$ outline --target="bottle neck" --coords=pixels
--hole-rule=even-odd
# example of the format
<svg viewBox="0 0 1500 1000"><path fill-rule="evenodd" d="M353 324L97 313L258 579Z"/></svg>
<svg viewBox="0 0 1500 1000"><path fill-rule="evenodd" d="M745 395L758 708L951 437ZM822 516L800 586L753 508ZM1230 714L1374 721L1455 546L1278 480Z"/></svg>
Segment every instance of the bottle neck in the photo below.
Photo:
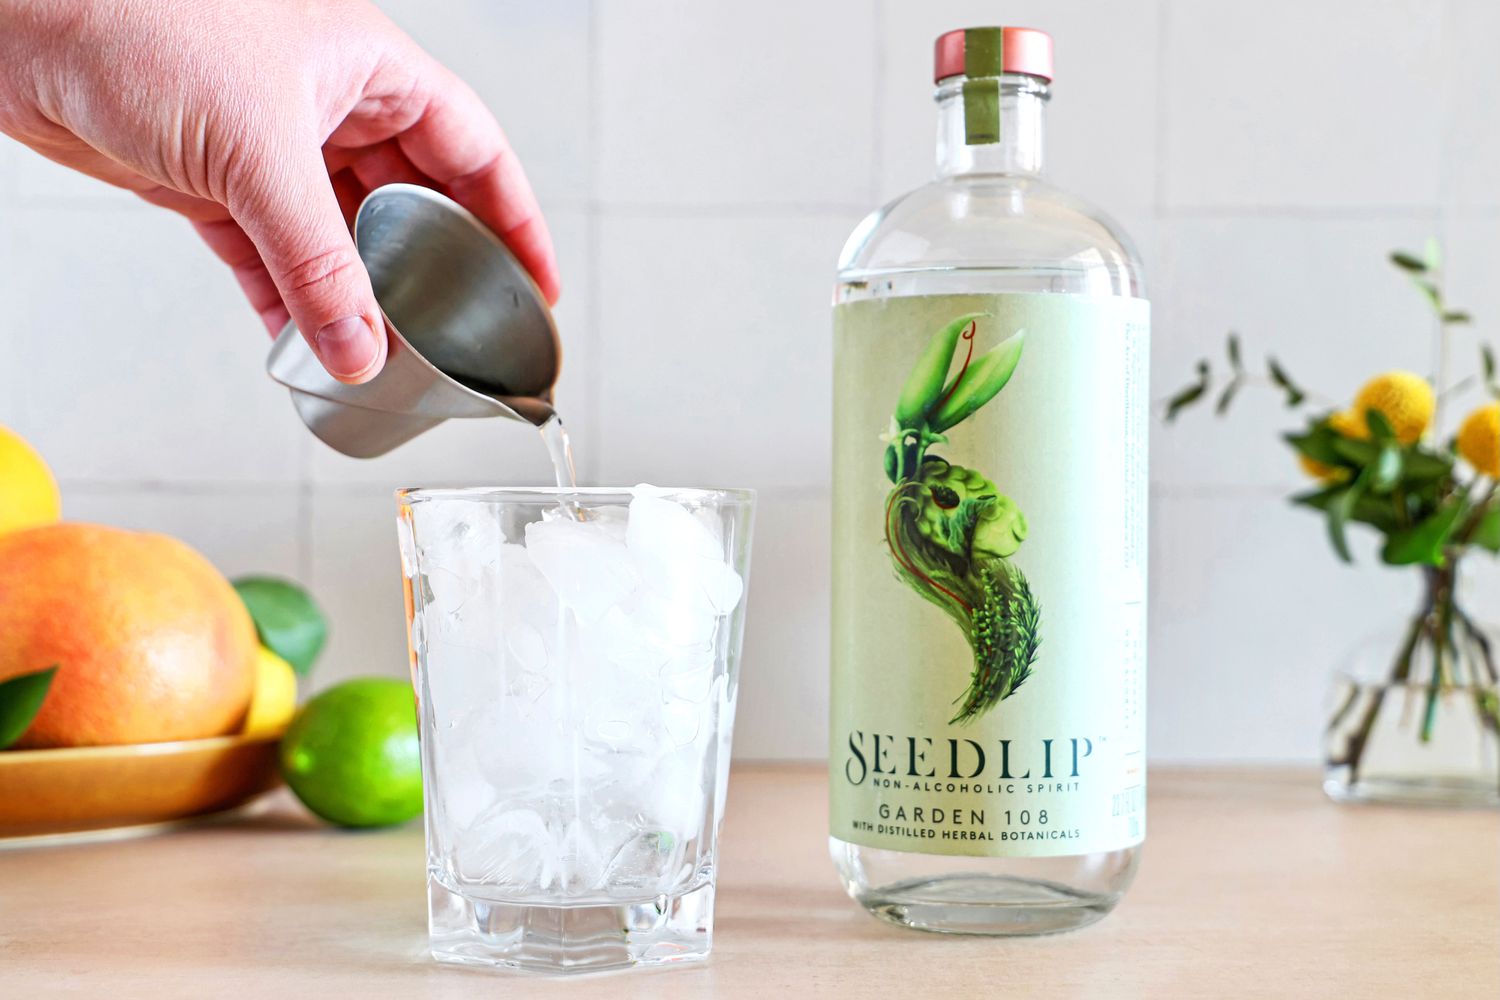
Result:
<svg viewBox="0 0 1500 1000"><path fill-rule="evenodd" d="M1046 82L1032 76L1008 74L1000 78L1000 125L998 142L971 144L967 141L966 119L962 77L949 78L940 83L936 96L939 111L937 142L937 177L993 174L1039 176L1043 166L1044 112L1051 92Z"/></svg>

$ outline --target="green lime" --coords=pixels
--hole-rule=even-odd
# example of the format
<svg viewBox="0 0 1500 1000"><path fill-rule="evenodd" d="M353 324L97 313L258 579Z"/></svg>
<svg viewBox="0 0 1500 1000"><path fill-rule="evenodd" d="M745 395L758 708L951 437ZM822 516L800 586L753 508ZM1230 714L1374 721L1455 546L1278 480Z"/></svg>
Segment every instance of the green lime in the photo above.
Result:
<svg viewBox="0 0 1500 1000"><path fill-rule="evenodd" d="M417 719L413 691L406 681L384 678L358 678L339 683L308 701L292 721L280 743L281 772L289 786L310 810L333 824L351 827L386 826L404 822L422 813L423 801Z"/></svg>

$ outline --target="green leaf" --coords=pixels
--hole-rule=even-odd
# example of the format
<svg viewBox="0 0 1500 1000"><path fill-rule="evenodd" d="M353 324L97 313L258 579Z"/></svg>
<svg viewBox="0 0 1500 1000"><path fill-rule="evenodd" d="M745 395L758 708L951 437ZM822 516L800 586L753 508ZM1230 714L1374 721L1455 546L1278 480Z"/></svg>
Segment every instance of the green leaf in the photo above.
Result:
<svg viewBox="0 0 1500 1000"><path fill-rule="evenodd" d="M1347 520L1368 524L1385 533L1395 530L1399 525L1395 507L1388 498L1382 499L1366 495L1360 495L1349 512ZM1293 496L1290 501L1294 504L1325 512L1348 488L1347 484L1337 484Z"/></svg>
<svg viewBox="0 0 1500 1000"><path fill-rule="evenodd" d="M1492 508L1482 517L1472 538L1472 542L1492 552L1500 553L1500 505Z"/></svg>
<svg viewBox="0 0 1500 1000"><path fill-rule="evenodd" d="M1423 280L1416 280L1415 284L1428 300L1431 306L1440 313L1443 309L1442 295L1436 285L1431 282Z"/></svg>
<svg viewBox="0 0 1500 1000"><path fill-rule="evenodd" d="M1452 453L1436 454L1413 448L1404 452L1402 456L1402 478L1409 482L1417 483L1428 482L1446 477L1452 473L1453 463Z"/></svg>
<svg viewBox="0 0 1500 1000"><path fill-rule="evenodd" d="M1216 415L1222 416L1227 413L1242 383L1240 379L1236 377L1230 381L1221 394L1215 408Z"/></svg>
<svg viewBox="0 0 1500 1000"><path fill-rule="evenodd" d="M1366 409L1365 418L1366 424L1370 431L1372 438L1378 443L1387 444L1397 440L1395 432L1388 420L1382 412L1374 408Z"/></svg>
<svg viewBox="0 0 1500 1000"><path fill-rule="evenodd" d="M1333 440L1333 446L1342 463L1363 467L1370 465L1375 461L1378 455L1379 445L1371 441L1353 439L1337 435Z"/></svg>
<svg viewBox="0 0 1500 1000"><path fill-rule="evenodd" d="M940 433L960 423L986 404L1005 387L1019 364L1025 343L1025 331L1019 330L975 360L961 376L928 419L931 429Z"/></svg>
<svg viewBox="0 0 1500 1000"><path fill-rule="evenodd" d="M1487 344L1481 344L1481 358L1484 375L1487 381L1491 381L1495 378L1496 372L1496 361L1493 349Z"/></svg>
<svg viewBox="0 0 1500 1000"><path fill-rule="evenodd" d="M1242 373L1243 369L1240 340L1237 334L1229 333L1227 344L1227 354L1232 370L1236 373Z"/></svg>
<svg viewBox="0 0 1500 1000"><path fill-rule="evenodd" d="M21 737L34 720L45 699L58 667L54 666L38 671L13 677L0 683L0 751L8 747Z"/></svg>
<svg viewBox="0 0 1500 1000"><path fill-rule="evenodd" d="M1421 259L1409 253L1401 251L1391 252L1389 259L1396 266L1410 273L1419 274L1426 272L1428 268L1427 264Z"/></svg>
<svg viewBox="0 0 1500 1000"><path fill-rule="evenodd" d="M1450 500L1429 517L1412 527L1390 535L1382 552L1382 559L1390 565L1409 565L1418 564L1442 567L1446 561L1444 549L1458 525L1467 506L1461 498Z"/></svg>
<svg viewBox="0 0 1500 1000"><path fill-rule="evenodd" d="M1273 382L1286 393L1286 404L1288 408L1294 408L1306 400L1306 394L1289 376L1274 357L1269 357L1267 363L1270 376Z"/></svg>
<svg viewBox="0 0 1500 1000"><path fill-rule="evenodd" d="M1434 237L1429 236L1424 244L1424 254L1423 259L1427 269L1432 272L1440 269L1442 264L1442 255L1439 241Z"/></svg>
<svg viewBox="0 0 1500 1000"><path fill-rule="evenodd" d="M323 614L306 591L291 581L269 577L243 577L232 583L244 602L255 624L261 643L289 663L300 676L308 673L326 641L328 628Z"/></svg>
<svg viewBox="0 0 1500 1000"><path fill-rule="evenodd" d="M1353 559L1347 542L1347 524L1353 513L1354 509L1364 490L1364 482L1362 477L1343 489L1330 499L1326 512L1328 535L1335 552L1344 563L1352 563Z"/></svg>
<svg viewBox="0 0 1500 1000"><path fill-rule="evenodd" d="M1403 457L1400 448L1392 444L1387 444L1380 449L1373 467L1371 486L1372 491L1379 494L1389 494L1401 480L1403 468Z"/></svg>
<svg viewBox="0 0 1500 1000"><path fill-rule="evenodd" d="M921 356L913 367L900 393L894 414L895 419L901 428L915 426L927 416L927 411L943 397L945 384L960 337L970 325L986 314L975 313L960 316L935 333L930 339Z"/></svg>
<svg viewBox="0 0 1500 1000"><path fill-rule="evenodd" d="M1330 427L1325 419L1314 422L1303 434L1287 433L1282 438L1297 451L1307 457L1326 465L1349 465L1351 461L1338 451L1337 444L1343 438Z"/></svg>
<svg viewBox="0 0 1500 1000"><path fill-rule="evenodd" d="M1450 310L1442 313L1440 318L1444 324L1461 325L1472 323L1472 317L1470 313L1460 310Z"/></svg>
<svg viewBox="0 0 1500 1000"><path fill-rule="evenodd" d="M1181 410L1201 399L1209 389L1210 367L1207 361L1199 361L1197 367L1198 381L1182 389L1169 400L1165 420L1169 423L1173 422Z"/></svg>

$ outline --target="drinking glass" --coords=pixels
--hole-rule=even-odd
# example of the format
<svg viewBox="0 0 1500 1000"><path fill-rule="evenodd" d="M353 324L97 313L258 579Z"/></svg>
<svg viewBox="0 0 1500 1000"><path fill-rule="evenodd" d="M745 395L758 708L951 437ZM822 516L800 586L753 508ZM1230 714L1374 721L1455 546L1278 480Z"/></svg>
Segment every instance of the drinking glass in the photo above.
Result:
<svg viewBox="0 0 1500 1000"><path fill-rule="evenodd" d="M430 947L440 961L562 972L588 971L705 958L711 946L716 864L737 688L754 497L748 490L636 489L406 489L397 493L411 660L418 696L425 791Z"/></svg>

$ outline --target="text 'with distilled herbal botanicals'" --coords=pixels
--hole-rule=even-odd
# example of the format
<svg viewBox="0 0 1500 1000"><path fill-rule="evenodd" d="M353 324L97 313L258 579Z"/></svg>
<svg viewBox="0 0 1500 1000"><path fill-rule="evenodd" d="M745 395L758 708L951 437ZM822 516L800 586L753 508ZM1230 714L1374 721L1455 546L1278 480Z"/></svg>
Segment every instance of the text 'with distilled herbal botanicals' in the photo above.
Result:
<svg viewBox="0 0 1500 1000"><path fill-rule="evenodd" d="M845 249L834 313L834 614L830 764L831 848L849 892L875 913L910 926L973 933L1036 933L1086 924L1108 912L1130 882L1145 829L1146 536L1149 316L1137 259L1111 221L1050 189L1041 176L1042 111L1050 93L1051 39L1033 30L986 28L949 33L938 41L939 178L867 219Z"/></svg>

